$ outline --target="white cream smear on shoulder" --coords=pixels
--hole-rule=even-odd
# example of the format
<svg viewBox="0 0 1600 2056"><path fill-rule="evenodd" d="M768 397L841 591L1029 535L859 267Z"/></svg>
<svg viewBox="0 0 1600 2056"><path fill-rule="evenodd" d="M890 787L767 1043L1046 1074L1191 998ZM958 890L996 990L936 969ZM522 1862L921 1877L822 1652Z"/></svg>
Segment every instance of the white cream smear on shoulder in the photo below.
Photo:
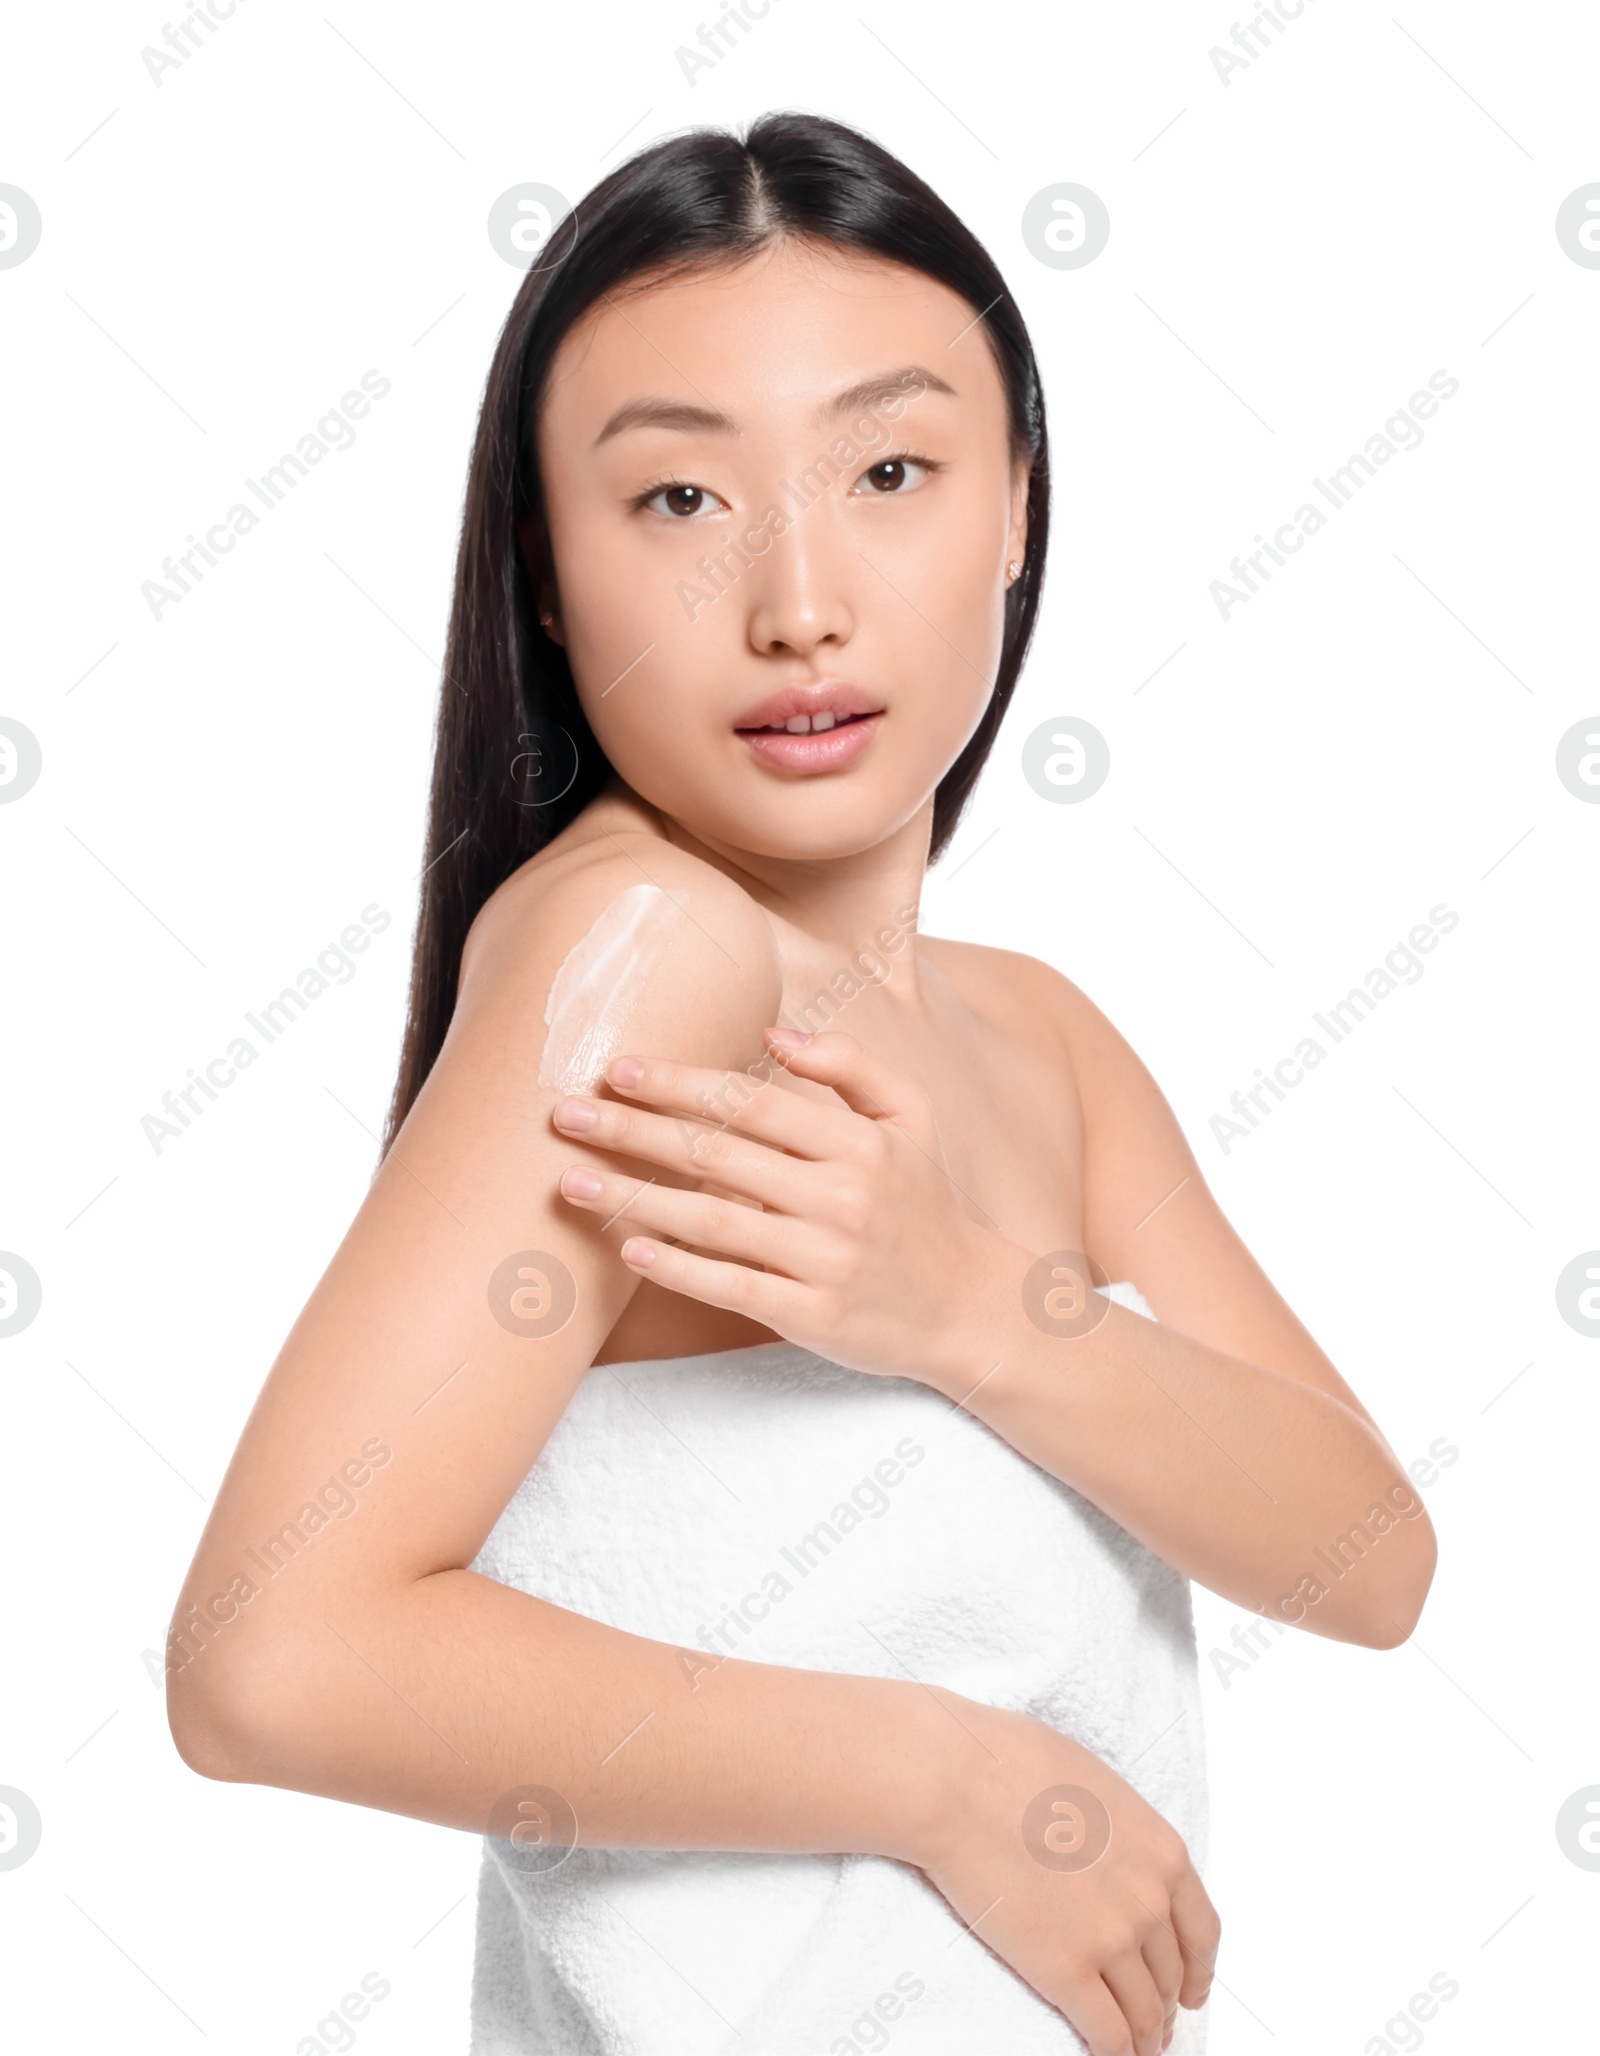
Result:
<svg viewBox="0 0 1600 2056"><path fill-rule="evenodd" d="M668 895L652 882L627 887L611 901L560 964L543 1013L548 1032L539 1067L538 1084L567 1092L589 1092L602 1081L606 1066L620 1050L623 1034L649 973L666 946L678 909Z"/></svg>

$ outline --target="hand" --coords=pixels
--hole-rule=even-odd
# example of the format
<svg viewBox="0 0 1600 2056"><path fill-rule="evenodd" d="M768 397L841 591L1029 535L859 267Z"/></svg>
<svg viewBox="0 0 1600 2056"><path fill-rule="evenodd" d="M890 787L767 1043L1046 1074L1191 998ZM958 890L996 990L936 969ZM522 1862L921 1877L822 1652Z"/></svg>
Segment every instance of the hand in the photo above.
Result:
<svg viewBox="0 0 1600 2056"><path fill-rule="evenodd" d="M834 1030L801 1040L793 1031L769 1030L767 1079L631 1057L614 1059L605 1081L639 1106L582 1097L562 1101L553 1112L556 1127L601 1150L615 1151L715 1185L732 1198L580 1166L563 1173L559 1188L570 1203L626 1222L622 1260L661 1286L758 1321L801 1346L863 1372L911 1377L960 1398L983 1377L987 1302L1026 1271L1032 1256L981 1220L949 1176L927 1095L847 1034ZM846 1104L830 1105L771 1082L778 1065L831 1088ZM658 1239L671 1236L712 1257Z"/></svg>
<svg viewBox="0 0 1600 2056"><path fill-rule="evenodd" d="M1094 2056L1157 2056L1171 2041L1177 2006L1196 2010L1208 1997L1221 1929L1218 1917L1177 1832L1101 1758L1039 1720L967 1701L958 1718L983 1748L962 1744L960 1771L916 1861L965 1924L1076 2027Z"/></svg>

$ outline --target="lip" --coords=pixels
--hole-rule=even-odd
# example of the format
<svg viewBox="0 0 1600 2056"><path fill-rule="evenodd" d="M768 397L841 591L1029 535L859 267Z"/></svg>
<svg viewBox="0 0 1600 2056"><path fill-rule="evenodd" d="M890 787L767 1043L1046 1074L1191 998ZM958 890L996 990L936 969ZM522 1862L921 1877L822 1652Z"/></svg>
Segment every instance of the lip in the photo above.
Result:
<svg viewBox="0 0 1600 2056"><path fill-rule="evenodd" d="M769 728L742 728L739 736L754 756L771 768L800 775L838 771L856 760L869 746L884 716L880 710L852 719L821 733L796 734Z"/></svg>
<svg viewBox="0 0 1600 2056"><path fill-rule="evenodd" d="M733 726L741 732L765 729L803 713L809 716L830 710L841 715L862 717L882 712L881 705L850 682L837 679L824 679L780 688L736 719Z"/></svg>

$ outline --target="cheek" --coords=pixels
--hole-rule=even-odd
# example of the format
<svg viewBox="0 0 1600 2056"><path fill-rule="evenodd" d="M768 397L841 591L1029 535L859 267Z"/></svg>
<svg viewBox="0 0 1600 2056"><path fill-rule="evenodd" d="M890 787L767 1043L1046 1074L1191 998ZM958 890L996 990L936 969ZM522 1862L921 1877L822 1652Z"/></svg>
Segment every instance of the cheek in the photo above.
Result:
<svg viewBox="0 0 1600 2056"><path fill-rule="evenodd" d="M948 496L928 518L907 524L905 532L871 556L890 584L867 573L879 587L887 616L895 621L896 633L927 654L942 653L941 672L952 670L973 684L973 668L992 679L1003 641L1005 617L1004 557L1008 509L1001 497L978 487L960 497Z"/></svg>
<svg viewBox="0 0 1600 2056"><path fill-rule="evenodd" d="M683 541L673 551L635 547L613 528L603 538L572 535L559 569L566 650L585 712L603 749L620 770L631 738L646 729L652 748L669 750L675 722L666 718L667 706L692 725L696 680L713 681L728 668L727 636L737 631L732 598L716 599L714 586L698 573L696 560L718 544L707 534L698 549Z"/></svg>
<svg viewBox="0 0 1600 2056"><path fill-rule="evenodd" d="M988 703L1005 638L1004 578L995 568L992 536L964 541L938 537L896 581L898 595L883 587L885 627L892 653L891 666L909 700L935 725L941 744L954 753L972 732Z"/></svg>
<svg viewBox="0 0 1600 2056"><path fill-rule="evenodd" d="M992 677L1004 638L1006 592L1003 569L997 564L995 545L987 536L984 549L967 551L946 564L943 585L955 622L968 639L956 638L960 650Z"/></svg>

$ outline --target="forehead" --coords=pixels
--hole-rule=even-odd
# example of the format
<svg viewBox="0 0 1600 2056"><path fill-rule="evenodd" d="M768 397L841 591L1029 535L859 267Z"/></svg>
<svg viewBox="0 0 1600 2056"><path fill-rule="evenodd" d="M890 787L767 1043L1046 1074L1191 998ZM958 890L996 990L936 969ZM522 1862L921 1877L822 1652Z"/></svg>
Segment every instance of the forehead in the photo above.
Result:
<svg viewBox="0 0 1600 2056"><path fill-rule="evenodd" d="M552 366L541 415L540 438L595 440L619 407L634 397L661 394L726 413L746 434L777 416L810 418L817 406L857 380L914 363L954 389L942 404L972 407L981 417L1004 410L999 373L973 309L959 294L921 272L877 257L792 239L744 259L673 279L635 281L591 310L564 338Z"/></svg>

